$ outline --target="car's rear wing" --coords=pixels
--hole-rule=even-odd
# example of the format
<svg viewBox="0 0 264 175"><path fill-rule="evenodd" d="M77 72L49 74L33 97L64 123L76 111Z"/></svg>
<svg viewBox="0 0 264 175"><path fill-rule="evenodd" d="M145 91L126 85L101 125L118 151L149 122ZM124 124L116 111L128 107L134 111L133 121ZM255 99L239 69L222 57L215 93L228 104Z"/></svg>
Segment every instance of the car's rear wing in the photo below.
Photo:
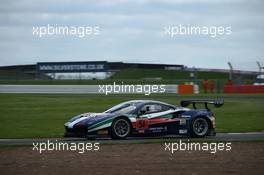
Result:
<svg viewBox="0 0 264 175"><path fill-rule="evenodd" d="M196 108L196 104L201 103L199 104L203 103L205 105L205 109L210 110L208 107L208 104L211 104L215 106L215 107L219 107L223 106L224 102L224 100L223 99L219 99L215 100L206 99L204 100L182 100L180 104L181 104L182 107L186 107L191 104L192 104L194 109L198 109Z"/></svg>

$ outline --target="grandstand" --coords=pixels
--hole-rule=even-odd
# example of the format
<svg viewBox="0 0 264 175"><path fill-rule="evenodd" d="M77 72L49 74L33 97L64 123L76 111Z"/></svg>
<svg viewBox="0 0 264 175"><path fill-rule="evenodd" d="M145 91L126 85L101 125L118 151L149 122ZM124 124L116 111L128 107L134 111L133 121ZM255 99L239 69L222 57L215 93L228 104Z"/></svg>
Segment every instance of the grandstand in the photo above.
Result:
<svg viewBox="0 0 264 175"><path fill-rule="evenodd" d="M0 80L22 80L35 79L36 75L36 65L32 65L34 64L30 65L22 65L4 66L0 67Z"/></svg>

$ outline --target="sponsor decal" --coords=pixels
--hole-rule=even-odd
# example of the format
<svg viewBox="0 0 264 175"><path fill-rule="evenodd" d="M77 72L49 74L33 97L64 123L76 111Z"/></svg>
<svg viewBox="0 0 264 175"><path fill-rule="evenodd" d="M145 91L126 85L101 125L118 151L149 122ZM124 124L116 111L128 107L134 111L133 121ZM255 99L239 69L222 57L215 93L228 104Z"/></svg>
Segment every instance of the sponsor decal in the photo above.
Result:
<svg viewBox="0 0 264 175"><path fill-rule="evenodd" d="M100 130L96 133L99 135L108 135L108 130Z"/></svg>
<svg viewBox="0 0 264 175"><path fill-rule="evenodd" d="M186 119L180 119L180 125L186 125Z"/></svg>
<svg viewBox="0 0 264 175"><path fill-rule="evenodd" d="M187 129L180 129L179 132L179 134L187 134L188 130L187 132Z"/></svg>

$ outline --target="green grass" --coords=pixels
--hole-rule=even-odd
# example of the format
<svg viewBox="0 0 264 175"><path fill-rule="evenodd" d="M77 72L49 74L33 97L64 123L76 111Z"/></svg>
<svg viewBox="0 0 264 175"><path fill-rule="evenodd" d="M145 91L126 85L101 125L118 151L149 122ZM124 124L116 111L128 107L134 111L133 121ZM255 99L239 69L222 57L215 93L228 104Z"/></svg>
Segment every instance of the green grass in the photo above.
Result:
<svg viewBox="0 0 264 175"><path fill-rule="evenodd" d="M86 112L101 112L114 105L123 101L134 99L153 99L175 104L179 104L180 100L188 98L208 98L208 95L182 96L172 94L144 96L140 95L107 95L109 96L93 94L49 94L45 95L35 94L0 94L0 138L24 138L57 137L61 137L64 132L63 124L74 115ZM211 98L222 96L225 100L225 105L221 108L213 109L216 115L217 125L217 132L239 132L264 131L264 119L263 115L264 111L263 105L264 101L264 95L221 95L210 95Z"/></svg>

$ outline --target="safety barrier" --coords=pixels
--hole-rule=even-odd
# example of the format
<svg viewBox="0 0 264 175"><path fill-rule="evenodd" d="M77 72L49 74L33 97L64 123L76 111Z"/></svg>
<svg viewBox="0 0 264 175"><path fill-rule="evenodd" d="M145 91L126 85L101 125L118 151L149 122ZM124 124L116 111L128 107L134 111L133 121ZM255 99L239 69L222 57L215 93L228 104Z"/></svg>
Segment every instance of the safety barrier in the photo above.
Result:
<svg viewBox="0 0 264 175"><path fill-rule="evenodd" d="M199 86L197 85L178 85L178 93L181 94L198 94L199 92Z"/></svg>
<svg viewBox="0 0 264 175"><path fill-rule="evenodd" d="M225 85L224 88L224 93L264 93L264 85Z"/></svg>

